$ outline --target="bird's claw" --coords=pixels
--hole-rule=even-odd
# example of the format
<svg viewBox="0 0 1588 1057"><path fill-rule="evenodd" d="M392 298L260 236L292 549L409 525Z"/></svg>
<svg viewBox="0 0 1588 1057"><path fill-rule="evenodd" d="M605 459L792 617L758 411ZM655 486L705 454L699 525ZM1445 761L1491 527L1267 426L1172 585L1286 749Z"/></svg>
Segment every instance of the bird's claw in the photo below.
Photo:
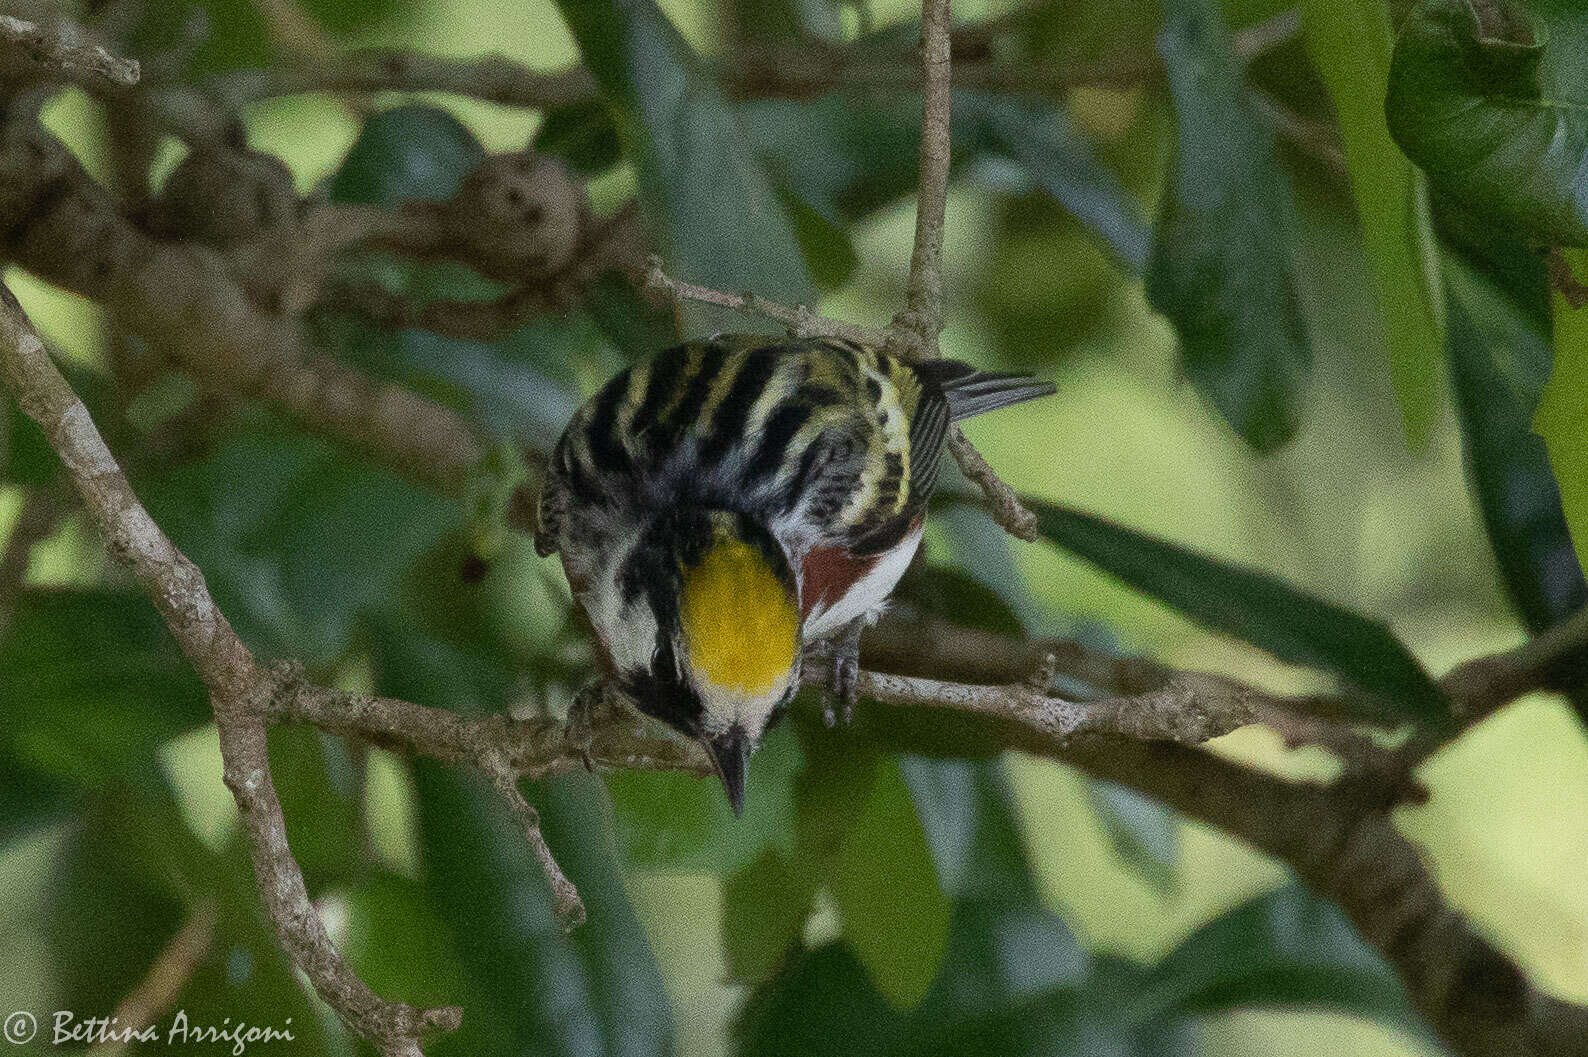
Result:
<svg viewBox="0 0 1588 1057"><path fill-rule="evenodd" d="M854 709L858 697L859 651L860 635L867 623L866 618L860 618L840 630L827 643L831 665L830 682L823 692L823 721L830 729L841 720L846 726L853 721Z"/></svg>
<svg viewBox="0 0 1588 1057"><path fill-rule="evenodd" d="M830 728L835 722L833 704L835 699L841 707L841 722L846 726L853 721L854 708L858 695L858 684L859 666L857 653L840 654L833 659L832 688L824 710L824 720Z"/></svg>
<svg viewBox="0 0 1588 1057"><path fill-rule="evenodd" d="M587 771L595 771L591 753L594 737L595 718L598 712L606 703L605 685L599 680L594 680L584 685L575 695L569 707L563 733L565 742L580 759Z"/></svg>

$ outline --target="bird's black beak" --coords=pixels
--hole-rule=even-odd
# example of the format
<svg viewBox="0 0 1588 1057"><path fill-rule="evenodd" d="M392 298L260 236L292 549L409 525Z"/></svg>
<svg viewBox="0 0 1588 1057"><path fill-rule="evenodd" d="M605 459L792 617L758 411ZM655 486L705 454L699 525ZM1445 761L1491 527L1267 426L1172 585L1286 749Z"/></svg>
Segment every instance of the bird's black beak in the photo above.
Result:
<svg viewBox="0 0 1588 1057"><path fill-rule="evenodd" d="M744 799L746 763L750 748L748 740L743 730L737 727L733 727L721 735L705 740L705 745L716 772L724 786L728 801L736 817L742 814Z"/></svg>

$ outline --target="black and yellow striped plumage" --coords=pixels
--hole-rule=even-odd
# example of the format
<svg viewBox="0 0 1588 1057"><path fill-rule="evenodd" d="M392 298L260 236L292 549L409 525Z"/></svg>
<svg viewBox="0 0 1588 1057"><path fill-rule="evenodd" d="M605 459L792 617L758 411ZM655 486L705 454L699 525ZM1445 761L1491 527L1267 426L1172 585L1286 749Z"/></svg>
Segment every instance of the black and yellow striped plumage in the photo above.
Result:
<svg viewBox="0 0 1588 1057"><path fill-rule="evenodd" d="M913 365L863 345L837 339L774 340L761 336L724 335L671 348L616 375L576 413L552 455L540 510L539 551L560 554L576 595L591 618L613 672L645 710L710 743L736 731L750 746L797 681L798 659L780 641L764 656L751 637L734 637L745 598L772 598L773 609L788 605L794 620L768 622L765 637L782 638L785 624L806 641L822 638L880 606L913 554L953 421L1051 392L1051 386L1022 377L981 373L952 360ZM734 665L756 675L739 680ZM782 678L761 678L782 667Z"/></svg>

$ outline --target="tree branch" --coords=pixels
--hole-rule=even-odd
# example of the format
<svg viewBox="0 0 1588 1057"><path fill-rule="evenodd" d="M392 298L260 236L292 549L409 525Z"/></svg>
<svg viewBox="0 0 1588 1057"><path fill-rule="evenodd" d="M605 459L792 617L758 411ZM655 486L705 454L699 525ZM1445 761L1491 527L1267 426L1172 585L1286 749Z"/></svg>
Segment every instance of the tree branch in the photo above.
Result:
<svg viewBox="0 0 1588 1057"><path fill-rule="evenodd" d="M89 40L73 22L63 19L48 27L8 15L0 14L0 55L14 72L18 66L28 70L63 73L75 81L126 88L136 85L140 78L140 64L134 60L118 58L103 47Z"/></svg>
<svg viewBox="0 0 1588 1057"><path fill-rule="evenodd" d="M550 73L536 71L496 53L470 58L453 58L397 49L364 49L322 62L302 61L289 67L240 71L216 76L207 87L233 107L276 96L318 91L367 93L387 90L411 92L434 91L466 96L508 107L546 109L597 98L595 79L581 65Z"/></svg>
<svg viewBox="0 0 1588 1057"><path fill-rule="evenodd" d="M402 387L373 380L344 365L310 355L296 320L265 314L231 277L217 253L203 246L153 241L117 212L105 193L60 143L39 129L0 128L0 253L56 285L104 304L119 324L143 338L208 389L260 399L292 415L308 427L375 458L442 494L459 495L485 451L471 429L453 412Z"/></svg>
<svg viewBox="0 0 1588 1057"><path fill-rule="evenodd" d="M997 745L1053 758L1158 798L1187 816L1210 823L1287 863L1320 894L1339 903L1402 976L1412 999L1440 1035L1468 1057L1566 1057L1588 1030L1588 1010L1550 998L1531 986L1516 967L1448 906L1414 848L1393 829L1385 802L1349 779L1327 785L1287 782L1191 747L1248 723L1291 714L1292 702L1217 676L1175 671L1138 658L1115 658L1064 640L1032 644L940 625L884 621L866 642L868 663L908 638L918 642L910 660L921 669L995 661L1022 675L1009 685L973 685L927 676L903 676L867 670L860 675L862 696L883 706L863 713L862 726L902 751L943 751L943 746L922 743L910 710L923 707L956 712L966 723L951 753L983 735ZM499 752L508 772L542 775L578 767L584 752L599 767L646 767L710 773L700 750L626 711L605 718L585 743L557 723L494 716L478 720L391 699L365 698L314 688L261 703L274 721L305 722L454 762L466 762L483 750ZM1491 668L1513 674L1481 683L1487 701L1541 687L1566 657L1583 655L1588 629L1580 624L1540 649L1482 659ZM1060 670L1106 688L1133 688L1124 696L1091 702L1068 701L1035 686L1025 661L1042 649L1054 660L1044 677ZM933 651L957 634L965 640L940 659ZM1460 686L1475 669L1465 665L1446 679ZM830 673L820 669L808 674L818 683Z"/></svg>
<svg viewBox="0 0 1588 1057"><path fill-rule="evenodd" d="M309 898L302 874L288 844L281 806L271 781L264 723L250 712L271 693L273 680L260 668L211 598L202 574L165 536L135 496L84 407L54 365L9 289L0 283L0 376L16 396L20 409L41 427L80 495L112 558L129 570L145 590L208 689L218 728L226 783L236 799L266 912L284 949L329 1004L385 1056L404 1057L419 1054L417 1036L425 1030L457 1027L462 1011L455 1007L425 1010L380 999L353 972L333 946Z"/></svg>

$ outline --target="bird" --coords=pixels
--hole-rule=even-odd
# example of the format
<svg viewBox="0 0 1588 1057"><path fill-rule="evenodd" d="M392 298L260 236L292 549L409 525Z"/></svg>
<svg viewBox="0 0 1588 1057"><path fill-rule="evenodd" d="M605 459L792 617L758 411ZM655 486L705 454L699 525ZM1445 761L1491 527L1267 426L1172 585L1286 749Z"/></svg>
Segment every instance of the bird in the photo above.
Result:
<svg viewBox="0 0 1588 1057"><path fill-rule="evenodd" d="M955 422L1055 392L1054 386L1026 375L986 372L952 359L907 360L876 347L838 337L770 338L765 335L721 334L666 349L617 373L575 412L549 457L537 513L536 550L543 558L556 554L597 641L602 685L615 686L643 712L702 744L736 816L743 810L747 760L797 692L803 658L833 664L825 720L849 719L854 705L860 631L875 619L921 544L926 508Z"/></svg>

